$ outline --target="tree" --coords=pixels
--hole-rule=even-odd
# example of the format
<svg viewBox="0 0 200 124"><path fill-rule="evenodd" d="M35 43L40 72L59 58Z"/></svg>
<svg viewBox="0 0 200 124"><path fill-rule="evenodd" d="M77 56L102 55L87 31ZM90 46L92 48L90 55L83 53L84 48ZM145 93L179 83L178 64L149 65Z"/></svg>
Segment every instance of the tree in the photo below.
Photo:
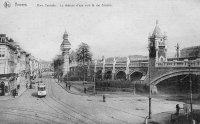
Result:
<svg viewBox="0 0 200 124"><path fill-rule="evenodd" d="M85 69L86 63L87 65L90 61L91 63L92 57L92 53L90 52L90 48L87 44L82 42L79 46L79 47L76 52L76 60L80 65L81 66L82 66L84 72L83 76L84 74L84 82L85 80Z"/></svg>
<svg viewBox="0 0 200 124"><path fill-rule="evenodd" d="M73 49L69 56L69 63L75 62L76 60L76 52L74 52Z"/></svg>
<svg viewBox="0 0 200 124"><path fill-rule="evenodd" d="M62 71L62 67L64 62L64 60L62 56L59 56L53 60L54 73L55 75L58 79L59 82L61 78L63 73Z"/></svg>

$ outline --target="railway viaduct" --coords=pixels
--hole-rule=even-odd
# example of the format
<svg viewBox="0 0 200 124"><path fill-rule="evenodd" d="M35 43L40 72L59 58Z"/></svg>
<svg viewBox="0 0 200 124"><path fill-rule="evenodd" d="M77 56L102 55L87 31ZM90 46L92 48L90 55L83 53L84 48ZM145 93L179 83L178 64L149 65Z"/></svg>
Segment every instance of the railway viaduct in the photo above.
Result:
<svg viewBox="0 0 200 124"><path fill-rule="evenodd" d="M148 44L149 56L143 56L137 55L125 57L113 57L109 58L95 61L91 63L88 67L88 71L87 71L89 76L94 76L95 74L96 79L103 80L109 79L116 80L126 80L139 81L143 83L149 84L150 83L153 88L156 88L156 84L163 81L164 80L175 76L191 74L198 75L200 75L200 60L198 57L194 58L188 58L186 57L182 58L177 56L176 58L168 58L167 55L167 37L166 33L162 34L160 29L158 25L158 21L156 21L156 25L154 30L152 34L149 34L148 40ZM78 65L72 63L70 66L70 70L71 72L75 71L75 67Z"/></svg>

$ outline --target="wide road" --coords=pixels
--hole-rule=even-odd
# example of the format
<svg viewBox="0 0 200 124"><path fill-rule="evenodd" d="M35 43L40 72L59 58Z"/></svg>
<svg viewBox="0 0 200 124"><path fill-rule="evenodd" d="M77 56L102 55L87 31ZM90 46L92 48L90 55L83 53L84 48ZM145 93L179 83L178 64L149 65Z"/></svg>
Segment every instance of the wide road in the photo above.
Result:
<svg viewBox="0 0 200 124"><path fill-rule="evenodd" d="M29 89L19 97L13 100L4 101L0 101L0 123L5 124L27 124L64 124L136 124L143 123L145 118L148 114L148 98L139 96L135 97L123 97L119 96L109 97L106 98L106 102L103 102L101 96L87 96L77 95L71 94L64 90L61 86L57 84L55 79L51 78L43 78L43 82L47 85L47 96L43 98L37 98L37 88L33 89ZM152 107L153 109L153 113L158 113L173 110L175 110L175 105L177 102L168 101L156 99L153 99Z"/></svg>

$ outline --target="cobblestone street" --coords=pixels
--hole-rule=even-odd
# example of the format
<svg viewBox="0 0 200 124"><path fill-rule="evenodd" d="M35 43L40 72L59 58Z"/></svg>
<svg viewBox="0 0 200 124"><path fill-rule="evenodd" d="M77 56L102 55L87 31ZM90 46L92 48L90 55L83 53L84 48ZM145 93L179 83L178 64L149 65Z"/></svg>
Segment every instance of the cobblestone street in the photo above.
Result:
<svg viewBox="0 0 200 124"><path fill-rule="evenodd" d="M47 86L47 96L44 98L37 98L37 89L29 89L17 98L10 100L4 101L0 101L1 108L0 109L1 116L0 117L1 122L6 123L34 123L32 124L39 123L37 124L44 123L50 123L54 124L57 123L61 124L68 123L85 123L90 124L99 123L106 124L104 123L115 124L125 124L123 123L132 124L138 124L144 122L145 118L148 114L148 98L140 96L136 96L128 97L120 96L108 97L104 103L101 96L91 96L75 95L65 91L61 86L56 83L55 79L50 78L46 78L42 80ZM169 101L157 99L153 99L153 114L161 113L163 112L167 114L171 114L175 109L176 102Z"/></svg>

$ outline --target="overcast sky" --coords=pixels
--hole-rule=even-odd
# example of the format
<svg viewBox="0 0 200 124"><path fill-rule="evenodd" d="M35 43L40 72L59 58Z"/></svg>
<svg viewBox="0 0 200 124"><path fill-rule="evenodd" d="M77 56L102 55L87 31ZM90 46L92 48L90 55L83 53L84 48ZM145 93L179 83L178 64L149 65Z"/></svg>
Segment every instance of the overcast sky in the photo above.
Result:
<svg viewBox="0 0 200 124"><path fill-rule="evenodd" d="M69 33L69 40L72 45L72 50L76 50L81 41L87 43L91 48L91 50L95 58L103 56L107 57L116 56L125 56L138 54L143 55L148 55L148 50L147 48L149 32L152 33L156 23L157 18L162 32L167 32L168 40L168 56L174 56L175 52L175 46L178 42L181 48L191 46L200 45L200 0L8 0L11 4L11 8L5 8L3 5L5 1L1 0L0 3L0 33L7 34L7 36L12 38L20 44L23 49L38 58L45 60L50 60L60 53L60 45L62 42L62 36L65 30ZM111 4L111 7L59 7L59 4L75 4L73 5L82 4L103 4ZM37 4L55 4L57 7L37 7ZM15 2L20 3L26 3L29 7L20 7L14 6Z"/></svg>

